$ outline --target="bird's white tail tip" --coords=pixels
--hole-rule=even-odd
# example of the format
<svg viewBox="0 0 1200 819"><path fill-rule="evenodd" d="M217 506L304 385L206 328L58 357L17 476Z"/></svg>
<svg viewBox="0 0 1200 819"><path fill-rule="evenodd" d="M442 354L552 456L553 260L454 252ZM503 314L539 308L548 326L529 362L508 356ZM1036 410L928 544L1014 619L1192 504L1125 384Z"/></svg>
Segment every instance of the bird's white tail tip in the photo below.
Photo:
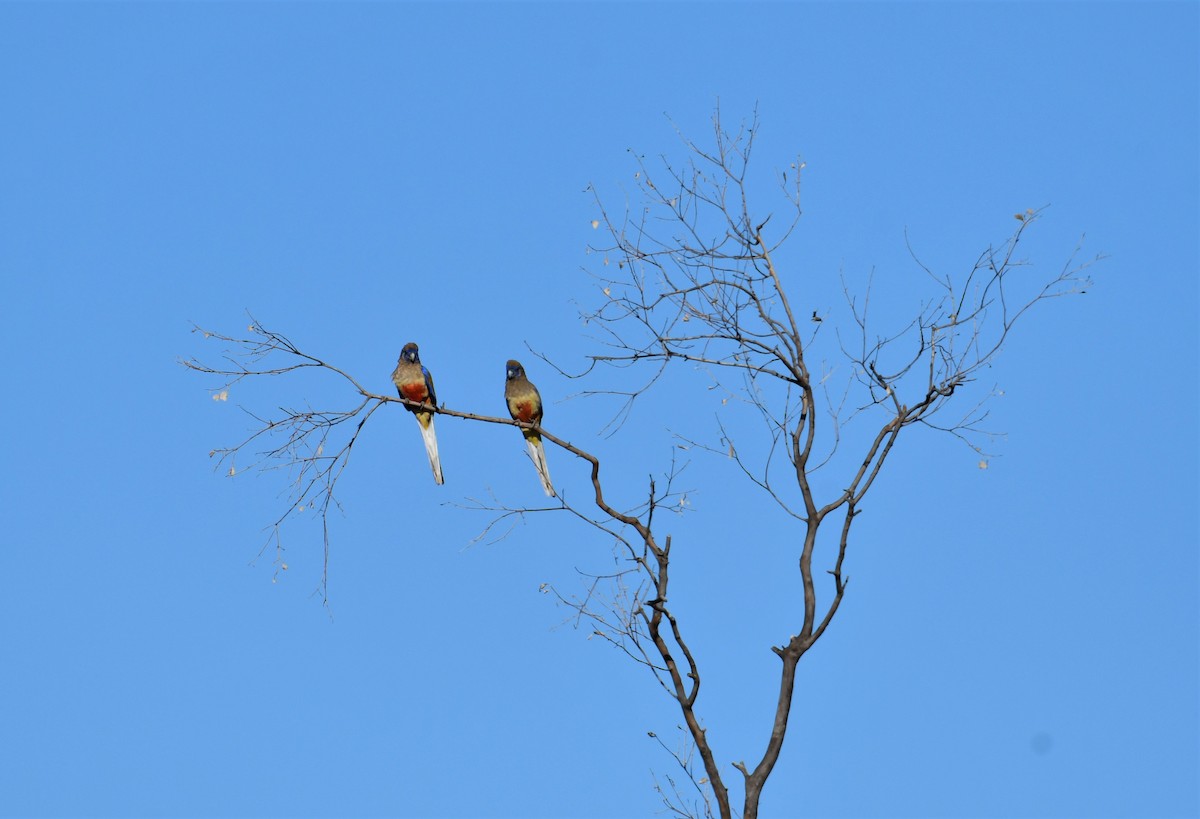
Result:
<svg viewBox="0 0 1200 819"><path fill-rule="evenodd" d="M437 441L432 416L427 424L420 424L421 432L436 484L440 485L444 483L443 474L438 449Z"/></svg>
<svg viewBox="0 0 1200 819"><path fill-rule="evenodd" d="M556 493L550 478L544 447L540 442L532 439L526 439L530 455L537 470L542 487L548 497L555 497Z"/></svg>

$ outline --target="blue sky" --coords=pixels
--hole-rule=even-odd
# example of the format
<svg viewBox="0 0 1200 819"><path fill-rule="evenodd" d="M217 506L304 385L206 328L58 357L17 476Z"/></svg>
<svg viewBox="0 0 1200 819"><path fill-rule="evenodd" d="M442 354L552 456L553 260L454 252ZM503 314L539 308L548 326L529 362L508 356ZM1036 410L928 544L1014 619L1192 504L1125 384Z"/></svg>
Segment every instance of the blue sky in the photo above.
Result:
<svg viewBox="0 0 1200 819"><path fill-rule="evenodd" d="M1196 816L1200 810L1197 462L1199 13L1196 3L920 4L136 4L0 4L0 261L7 298L0 334L9 360L0 644L0 814L7 816L646 816L661 807L650 787L673 763L645 733L673 737L678 716L647 674L571 624L538 585L612 567L609 544L556 515L532 519L498 543L469 545L487 520L453 505L475 496L538 504L539 489L514 430L440 420L446 486L433 486L412 419L395 405L371 419L340 488L345 514L334 518L328 608L320 602L321 528L309 518L284 530L288 569L274 582L270 555L255 559L288 488L280 475L216 475L207 454L247 431L242 412L339 398L334 383L298 380L238 387L221 403L176 359L213 354L189 322L237 335L253 315L383 392L402 343L417 339L448 406L501 415L504 359L521 357L547 402L546 427L602 455L625 502L636 504L645 476L667 468L673 431L715 436L711 399L684 378L647 404L615 438L597 436L609 406L566 397L579 388L534 359L526 345L576 365L593 349L577 309L595 302L591 184L619 208L636 170L628 151L683 157L670 121L702 141L718 99L726 121L760 115L754 166L764 179L799 156L806 164L803 222L789 246L784 280L804 309L839 309L838 275L891 282L897 311L920 299L904 232L929 265L959 271L1014 228L1013 213L1049 205L1026 247L1038 275L1053 275L1085 233L1084 256L1106 254L1087 295L1046 304L1017 329L994 370L993 427L1007 433L985 471L961 444L918 431L903 441L867 505L849 558L850 590L834 626L801 664L792 729L762 806L768 816ZM687 474L694 512L664 526L676 539L675 604L707 672L699 708L730 783L766 742L778 662L768 648L796 630L795 532L723 459L695 456ZM581 465L551 451L554 478L569 491L584 487Z"/></svg>

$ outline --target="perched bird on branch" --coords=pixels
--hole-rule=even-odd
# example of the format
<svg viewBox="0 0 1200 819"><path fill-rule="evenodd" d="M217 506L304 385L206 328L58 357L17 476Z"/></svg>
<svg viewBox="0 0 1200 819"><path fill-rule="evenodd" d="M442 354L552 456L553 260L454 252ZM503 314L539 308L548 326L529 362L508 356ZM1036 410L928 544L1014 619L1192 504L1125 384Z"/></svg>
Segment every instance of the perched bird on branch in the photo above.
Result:
<svg viewBox="0 0 1200 819"><path fill-rule="evenodd" d="M437 407L437 400L431 373L420 363L417 344L410 342L403 347L398 363L392 375L392 379L401 397L411 401ZM414 413L419 425L436 484L443 485L443 478L434 426L434 413L409 406L407 409Z"/></svg>
<svg viewBox="0 0 1200 819"><path fill-rule="evenodd" d="M507 363L505 394L506 403L511 416L514 420L539 425L543 415L542 403L538 390L527 378L521 363L510 359ZM534 463L546 495L552 497L556 494L551 482L544 448L541 437L536 428L521 429L527 443L529 454Z"/></svg>

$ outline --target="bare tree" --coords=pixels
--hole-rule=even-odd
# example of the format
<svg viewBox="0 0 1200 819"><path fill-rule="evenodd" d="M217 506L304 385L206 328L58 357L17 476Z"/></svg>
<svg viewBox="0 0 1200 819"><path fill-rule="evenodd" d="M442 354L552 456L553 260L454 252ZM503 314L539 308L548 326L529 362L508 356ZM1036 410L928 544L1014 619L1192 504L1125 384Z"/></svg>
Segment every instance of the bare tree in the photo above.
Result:
<svg viewBox="0 0 1200 819"><path fill-rule="evenodd" d="M591 631L646 668L678 708L684 731L679 744L651 735L674 760L682 777L655 782L665 806L677 816L734 816L728 764L741 775L744 819L757 816L763 788L776 764L789 726L798 662L826 631L847 593L844 569L855 519L902 432L917 425L945 431L982 454L989 392L967 389L994 360L1018 320L1035 304L1084 289L1089 261L1077 265L1074 252L1059 272L1032 282L1019 276L1021 240L1041 216L1033 209L1016 214L1017 227L1003 243L986 248L958 276L936 273L913 256L913 269L929 288L913 315L895 327L880 326L871 309L871 284L859 296L843 281L848 322L830 338L820 311L806 315L790 299L779 257L801 216L799 160L777 175L779 214L757 210L750 197L760 189L747 176L758 121L726 131L717 112L709 148L683 138L686 162L638 159L636 200L614 215L593 190L607 244L588 249L602 259L601 304L584 314L601 345L582 372L563 374L590 380L609 367L623 378L620 387L585 388L582 394L618 396L621 405L610 426L610 442L636 404L673 366L697 367L762 423L757 434L763 455L744 455L733 432L718 419L712 442L682 441L727 457L793 521L803 619L779 628L788 635L770 648L779 658L779 690L768 740L750 760L721 764L698 713L702 669L670 604L672 537L661 533L659 513L680 506L676 483L680 467L673 460L661 481L650 477L633 509L610 504L600 458L538 426L543 438L583 462L591 480L586 500L564 494L537 508L471 501L465 505L492 513L490 528L538 511L565 511L613 540L620 560L616 572L592 575L579 595L545 587ZM335 487L364 423L385 403L410 401L369 391L357 379L252 321L247 339L204 332L230 345L222 363L211 367L192 358L185 366L223 379L217 394L241 379L314 369L343 380L348 398L344 410L282 410L239 444L213 452L231 473L244 468L236 460L259 451L251 467L290 469L294 492L274 531L291 515L314 509L322 522L329 562L328 512L336 506ZM814 550L822 527L833 528L833 561L814 575ZM424 405L441 416L528 428L519 421ZM843 360L840 383L812 352L823 338ZM821 469L839 470L838 492L821 497L812 476Z"/></svg>

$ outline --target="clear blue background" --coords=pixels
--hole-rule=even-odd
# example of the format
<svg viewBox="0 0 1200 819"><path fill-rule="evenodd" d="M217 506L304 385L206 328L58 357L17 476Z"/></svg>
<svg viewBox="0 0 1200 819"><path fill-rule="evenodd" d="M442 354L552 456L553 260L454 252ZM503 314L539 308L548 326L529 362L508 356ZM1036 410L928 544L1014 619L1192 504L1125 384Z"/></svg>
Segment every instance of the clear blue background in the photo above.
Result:
<svg viewBox="0 0 1200 819"><path fill-rule="evenodd" d="M207 453L250 428L238 409L345 400L332 381L239 386L223 404L176 357L215 355L188 322L237 335L253 315L383 392L401 344L417 339L450 407L500 414L504 359L522 357L548 403L546 426L605 457L618 501L632 505L671 458L671 431L715 437L712 398L686 379L654 399L612 440L596 437L609 406L565 398L578 388L532 357L525 344L576 365L591 347L575 305L595 305L591 183L619 210L635 169L627 150L683 156L669 120L702 142L717 99L730 122L760 111L756 165L767 197L773 169L805 160L804 215L783 275L802 309L840 310L837 275L914 282L896 309L922 298L903 234L939 270L962 270L1014 228L1012 213L1049 204L1026 249L1038 275L1053 275L1085 232L1084 255L1107 254L1087 295L1048 304L1017 330L996 368L992 427L1007 432L987 470L959 443L918 431L904 439L855 531L848 597L832 629L802 664L791 734L762 806L766 816L1194 816L1199 812L1197 539L1198 11L1197 4L51 4L0 4L0 270L4 284L5 533L0 551L0 814L8 816L647 816L659 808L650 773L675 774L647 730L674 741L677 713L646 673L570 624L538 584L576 588L575 569L611 569L610 545L566 518L532 518L499 543L468 545L487 519L447 504L492 492L509 503L539 503L536 481L513 430L439 420L447 485L433 486L412 418L395 406L369 423L340 488L346 512L334 520L328 608L320 603L321 529L309 519L284 530L288 570L272 585L271 553L254 560L287 491L281 474L231 480L214 473ZM779 663L769 649L797 629L796 533L722 458L695 457L686 476L694 513L661 524L676 541L675 605L707 674L699 706L729 783L737 760L756 761L766 743ZM551 451L553 476L569 492L583 490L582 466Z"/></svg>

